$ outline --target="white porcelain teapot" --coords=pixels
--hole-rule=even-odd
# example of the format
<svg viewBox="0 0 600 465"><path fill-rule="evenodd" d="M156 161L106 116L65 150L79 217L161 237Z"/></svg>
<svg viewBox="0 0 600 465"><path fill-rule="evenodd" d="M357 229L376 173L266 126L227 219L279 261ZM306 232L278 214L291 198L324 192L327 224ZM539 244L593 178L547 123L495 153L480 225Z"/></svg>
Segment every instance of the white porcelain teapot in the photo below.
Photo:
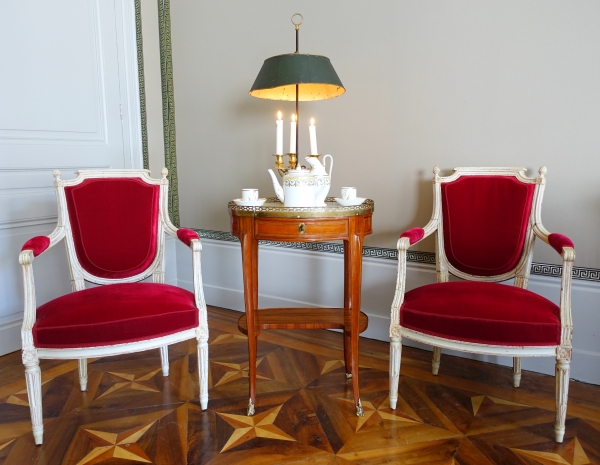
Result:
<svg viewBox="0 0 600 465"><path fill-rule="evenodd" d="M333 158L329 153L323 157L323 164L319 161L318 156L309 156L305 158L311 167L310 174L316 177L317 185L324 185L323 190L319 192L316 202L316 206L325 206L325 199L329 191L331 183L331 176L333 164ZM329 173L327 173L325 166L327 157L330 157L330 162Z"/></svg>
<svg viewBox="0 0 600 465"><path fill-rule="evenodd" d="M311 166L311 170L303 168L291 169L283 176L283 188L279 183L272 169L267 170L271 176L276 194L279 200L283 202L285 207L319 207L326 206L325 199L330 188L333 159L331 155L327 155L323 158L330 157L331 159L330 171L327 173L325 168L315 156L311 157L306 157L306 159Z"/></svg>

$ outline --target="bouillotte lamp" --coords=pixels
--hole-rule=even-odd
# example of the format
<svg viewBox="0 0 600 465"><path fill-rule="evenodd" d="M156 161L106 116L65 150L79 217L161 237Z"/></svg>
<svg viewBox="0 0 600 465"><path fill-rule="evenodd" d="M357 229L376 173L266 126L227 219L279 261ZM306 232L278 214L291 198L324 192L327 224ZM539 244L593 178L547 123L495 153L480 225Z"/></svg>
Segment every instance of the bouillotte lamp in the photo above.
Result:
<svg viewBox="0 0 600 465"><path fill-rule="evenodd" d="M296 101L295 118L296 129L295 134L295 153L289 153L289 168L293 169L297 167L298 141L298 101L307 101L322 100L337 97L343 94L345 90L337 74L328 58L320 55L299 53L299 28L303 21L303 16L296 12L291 19L296 31L296 52L275 56L265 60L249 93L251 96L273 100ZM280 173L284 173L288 170L283 168L283 154L275 154L276 160L276 167ZM294 19L299 18L299 23Z"/></svg>

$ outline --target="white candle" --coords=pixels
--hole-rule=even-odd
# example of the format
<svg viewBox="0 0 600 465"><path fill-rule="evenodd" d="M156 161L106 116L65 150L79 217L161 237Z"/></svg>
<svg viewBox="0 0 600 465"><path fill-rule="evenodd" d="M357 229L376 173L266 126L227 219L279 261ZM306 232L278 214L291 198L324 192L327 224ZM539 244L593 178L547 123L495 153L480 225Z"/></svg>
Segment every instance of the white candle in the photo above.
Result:
<svg viewBox="0 0 600 465"><path fill-rule="evenodd" d="M278 118L276 121L276 154L278 155L282 155L283 153L283 125L282 116L281 112L278 112Z"/></svg>
<svg viewBox="0 0 600 465"><path fill-rule="evenodd" d="M296 115L292 113L292 118L290 126L290 153L296 153L296 125L297 127L296 119Z"/></svg>
<svg viewBox="0 0 600 465"><path fill-rule="evenodd" d="M314 119L315 118L311 118L310 123L309 129L310 141L311 155L317 155L318 153L317 147L316 130Z"/></svg>

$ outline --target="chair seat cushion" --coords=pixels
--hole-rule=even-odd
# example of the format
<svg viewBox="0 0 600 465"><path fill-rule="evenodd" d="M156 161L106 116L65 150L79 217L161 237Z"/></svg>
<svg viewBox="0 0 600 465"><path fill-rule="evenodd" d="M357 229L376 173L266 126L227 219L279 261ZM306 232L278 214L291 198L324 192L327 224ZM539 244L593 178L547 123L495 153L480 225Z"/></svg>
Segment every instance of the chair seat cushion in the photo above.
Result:
<svg viewBox="0 0 600 465"><path fill-rule="evenodd" d="M58 348L91 347L119 344L150 339L171 334L198 326L198 310L195 305L194 295L188 291L171 285L148 283L127 283L108 285L77 291L55 299L37 308L37 318L33 330L34 345L39 348Z"/></svg>
<svg viewBox="0 0 600 465"><path fill-rule="evenodd" d="M561 330L559 307L543 297L527 290L512 286L494 283L465 281L433 284L420 287L406 293L404 302L400 310L400 323L403 327L434 336L461 341L485 344L519 346L544 346L559 345Z"/></svg>

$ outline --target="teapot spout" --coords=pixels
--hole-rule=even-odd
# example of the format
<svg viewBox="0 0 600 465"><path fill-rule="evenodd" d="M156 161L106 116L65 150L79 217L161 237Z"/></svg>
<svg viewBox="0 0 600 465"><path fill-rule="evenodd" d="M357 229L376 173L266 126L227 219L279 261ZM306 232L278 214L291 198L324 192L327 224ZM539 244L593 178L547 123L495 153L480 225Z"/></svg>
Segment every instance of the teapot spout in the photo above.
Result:
<svg viewBox="0 0 600 465"><path fill-rule="evenodd" d="M273 185L277 198L283 203L284 201L284 193L283 189L279 183L272 169L269 169L268 171L272 179Z"/></svg>

